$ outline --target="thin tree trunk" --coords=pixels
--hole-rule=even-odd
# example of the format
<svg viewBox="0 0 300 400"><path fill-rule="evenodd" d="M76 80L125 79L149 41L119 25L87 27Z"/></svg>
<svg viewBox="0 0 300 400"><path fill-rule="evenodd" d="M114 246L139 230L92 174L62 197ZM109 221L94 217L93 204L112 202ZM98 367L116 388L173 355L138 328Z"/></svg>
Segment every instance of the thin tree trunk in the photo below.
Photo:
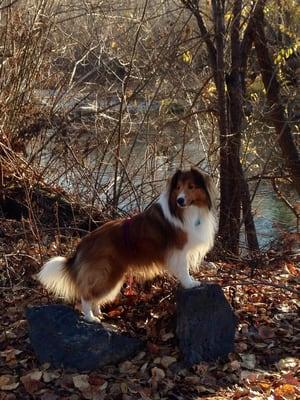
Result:
<svg viewBox="0 0 300 400"><path fill-rule="evenodd" d="M235 242L236 238L234 234L232 237L231 224L231 220L234 216L232 213L232 193L231 189L232 183L232 177L230 173L230 158L231 160L230 148L228 145L228 131L227 108L225 88L225 75L224 52L224 35L225 31L224 22L224 10L222 0L212 0L213 17L215 33L216 53L216 64L211 66L215 71L214 75L217 92L219 136L220 150L220 207L219 230L219 235L222 241L224 249L225 250L236 254L237 247Z"/></svg>
<svg viewBox="0 0 300 400"><path fill-rule="evenodd" d="M247 62L247 58L251 47L247 42L247 36L245 37L243 49L240 39L240 21L242 6L242 0L235 0L233 7L233 20L231 28L231 72L227 79L227 83L229 103L229 111L230 115L229 128L230 133L229 140L230 154L233 154L230 171L230 174L233 178L233 185L231 188L233 200L232 209L231 228L230 230L235 237L235 242L239 244L239 238L235 232L239 233L241 224L240 219L240 209L242 203L243 215L243 221L245 225L245 229L248 247L251 252L258 252L259 248L253 216L251 210L251 204L249 187L244 175L243 169L240 160L241 138L241 134L243 115L243 96L244 90L243 85Z"/></svg>
<svg viewBox="0 0 300 400"><path fill-rule="evenodd" d="M241 167L241 191L242 208L243 214L243 222L245 226L245 232L247 241L248 249L251 253L257 254L260 250L256 232L256 229L253 217L252 211L251 198L248 184L244 176L243 171Z"/></svg>
<svg viewBox="0 0 300 400"><path fill-rule="evenodd" d="M241 0L235 0L233 7L233 18L230 35L231 43L231 69L230 73L226 78L228 106L228 128L229 134L227 140L227 144L230 156L228 159L228 172L230 179L229 187L230 193L230 211L229 228L231 243L230 248L231 252L237 255L239 251L240 221L241 199L241 173L240 158L241 136L242 106L242 92L240 72L241 59L240 50L240 41L239 37L241 5Z"/></svg>

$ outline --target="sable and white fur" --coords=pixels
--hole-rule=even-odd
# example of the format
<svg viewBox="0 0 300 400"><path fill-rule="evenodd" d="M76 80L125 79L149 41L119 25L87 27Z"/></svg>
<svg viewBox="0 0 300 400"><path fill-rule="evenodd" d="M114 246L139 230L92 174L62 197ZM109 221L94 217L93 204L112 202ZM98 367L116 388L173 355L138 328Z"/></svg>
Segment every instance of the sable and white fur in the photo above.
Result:
<svg viewBox="0 0 300 400"><path fill-rule="evenodd" d="M190 276L189 270L198 267L203 258L213 245L216 227L214 204L215 198L214 187L210 176L193 167L187 171L177 171L170 180L166 190L162 193L157 202L143 212L129 219L120 219L108 222L86 236L80 242L73 256L69 258L55 257L44 264L38 275L39 280L45 287L56 295L72 301L81 300L82 308L85 318L89 321L98 321L101 314L100 306L106 302L113 301L119 292L128 273L132 273L136 278L149 279L162 272L166 271L177 277L184 288L191 288L201 284Z"/></svg>

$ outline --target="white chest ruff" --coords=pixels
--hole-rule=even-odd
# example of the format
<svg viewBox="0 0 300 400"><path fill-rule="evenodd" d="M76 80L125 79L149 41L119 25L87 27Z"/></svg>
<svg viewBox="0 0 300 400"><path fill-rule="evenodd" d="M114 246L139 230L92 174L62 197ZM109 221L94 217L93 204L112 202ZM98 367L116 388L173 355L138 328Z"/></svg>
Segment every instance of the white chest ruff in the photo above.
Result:
<svg viewBox="0 0 300 400"><path fill-rule="evenodd" d="M163 211L165 218L169 220L173 225L180 228L187 233L187 242L183 249L172 254L172 257L180 257L184 256L187 258L190 268L194 269L198 267L206 254L213 246L216 229L216 220L214 214L206 209L201 209L195 206L191 206L186 209L184 213L184 220L182 221L171 214L168 205L167 194L163 193L158 201ZM179 252L182 254L175 254Z"/></svg>
<svg viewBox="0 0 300 400"><path fill-rule="evenodd" d="M214 239L216 228L216 223L214 215L210 212L206 210L200 210L195 207L190 207L190 209L185 215L185 220L183 226L183 228L186 232L188 236L188 240L183 250L186 252L190 268L194 269L198 267L206 254L213 247Z"/></svg>

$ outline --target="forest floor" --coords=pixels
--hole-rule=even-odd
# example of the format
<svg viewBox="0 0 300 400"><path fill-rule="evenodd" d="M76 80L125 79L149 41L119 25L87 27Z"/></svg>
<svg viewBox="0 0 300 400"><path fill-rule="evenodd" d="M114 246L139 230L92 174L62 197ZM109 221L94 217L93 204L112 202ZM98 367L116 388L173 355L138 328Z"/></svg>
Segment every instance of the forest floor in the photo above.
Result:
<svg viewBox="0 0 300 400"><path fill-rule="evenodd" d="M74 370L53 369L49 364L40 365L31 348L28 336L27 323L24 314L26 306L58 302L43 290L34 277L43 262L50 256L69 254L78 239L68 233L56 235L50 230L46 231L38 239L24 221L2 220L0 232L0 276L1 280L0 331L0 400L12 400L16 399L67 400L91 399L98 400L160 399L183 400L202 398L213 399L262 399L275 400L300 398L300 319L299 315L300 267L300 253L292 255L269 252L258 264L252 274L248 264L240 262L208 262L196 275L197 279L219 283L238 318L238 327L235 340L235 350L226 361L209 363L203 362L186 369L182 364L175 336L175 296L177 281L167 277L161 277L150 283L134 288L138 294L128 295L125 288L116 302L107 306L105 310L105 321L116 325L127 334L141 338L145 343L145 349L133 358L117 365L108 366L91 373L80 373ZM42 261L40 254L45 254Z"/></svg>

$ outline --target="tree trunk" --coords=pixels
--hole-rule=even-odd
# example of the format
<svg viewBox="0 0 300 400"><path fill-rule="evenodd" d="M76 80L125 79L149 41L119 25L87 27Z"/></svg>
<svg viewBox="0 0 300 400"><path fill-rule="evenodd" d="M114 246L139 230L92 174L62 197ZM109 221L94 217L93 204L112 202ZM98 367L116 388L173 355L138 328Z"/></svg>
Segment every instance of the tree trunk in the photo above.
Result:
<svg viewBox="0 0 300 400"><path fill-rule="evenodd" d="M259 250L251 208L249 188L243 174L243 170L240 161L241 133L241 126L243 115L242 102L241 55L241 47L239 38L240 28L240 17L242 5L242 0L235 0L233 11L233 21L231 31L231 71L225 81L224 42L225 33L224 20L224 0L212 0L212 6L215 37L215 44L211 39L201 15L198 0L181 0L184 4L195 16L201 36L206 45L213 74L213 78L217 89L218 115L220 154L220 205L219 234L224 251L235 255L239 255L239 245L241 204L243 201L244 219L250 249ZM248 51L243 52L247 56L251 46L244 46ZM227 85L228 96L226 96L225 85ZM243 188L243 197L240 189Z"/></svg>
<svg viewBox="0 0 300 400"><path fill-rule="evenodd" d="M248 250L252 253L257 254L260 250L256 232L256 229L253 217L249 187L247 181L246 181L243 173L242 166L240 166L241 170L241 198L242 202L243 218L242 223L244 223L245 229L246 238L248 247Z"/></svg>
<svg viewBox="0 0 300 400"><path fill-rule="evenodd" d="M221 0L212 0L213 17L215 34L216 52L216 63L212 67L214 71L214 77L217 91L218 113L219 136L220 150L220 207L219 230L219 235L222 241L224 250L232 253L237 254L238 250L238 239L232 230L232 220L235 216L233 204L236 207L236 199L232 192L232 156L231 152L233 148L229 146L228 139L228 131L227 108L225 89L225 76L224 53L224 36L225 32L224 21L224 8ZM239 228L235 230L239 233Z"/></svg>
<svg viewBox="0 0 300 400"><path fill-rule="evenodd" d="M240 72L240 66L241 65L239 32L241 5L241 0L235 0L233 7L233 21L231 27L230 37L231 41L231 69L230 74L226 76L228 110L228 130L229 132L227 140L228 151L229 155L228 160L228 168L230 199L229 230L230 240L230 250L233 254L238 255L239 251L240 221L241 197L240 151L241 143L242 100L242 92Z"/></svg>
<svg viewBox="0 0 300 400"><path fill-rule="evenodd" d="M269 118L274 127L277 134L277 139L283 154L286 165L291 174L294 186L300 195L300 156L293 138L290 126L286 117L284 107L281 102L280 93L280 86L276 76L274 64L268 50L267 44L267 40L264 29L264 19L263 6L264 2L262 2L262 6L259 7L253 18L254 23L253 36L254 43L257 56L269 106L270 108Z"/></svg>

